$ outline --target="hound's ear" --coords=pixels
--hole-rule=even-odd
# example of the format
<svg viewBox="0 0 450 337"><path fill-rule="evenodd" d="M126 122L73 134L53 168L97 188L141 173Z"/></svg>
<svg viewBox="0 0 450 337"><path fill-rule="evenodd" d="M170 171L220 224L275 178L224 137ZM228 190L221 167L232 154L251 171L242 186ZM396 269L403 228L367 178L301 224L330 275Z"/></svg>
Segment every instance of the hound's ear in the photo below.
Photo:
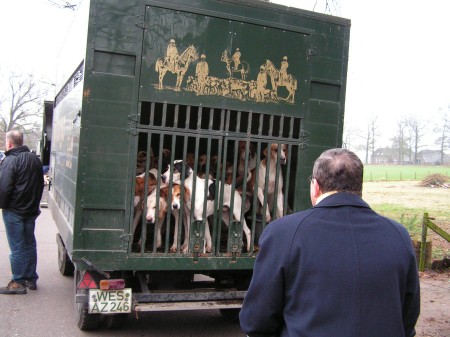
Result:
<svg viewBox="0 0 450 337"><path fill-rule="evenodd" d="M160 191L160 197L167 198L168 196L168 189L166 186L165 188L161 188Z"/></svg>
<svg viewBox="0 0 450 337"><path fill-rule="evenodd" d="M267 157L268 152L268 148L267 147L263 150L263 154Z"/></svg>
<svg viewBox="0 0 450 337"><path fill-rule="evenodd" d="M166 213L166 209L163 206L164 204L160 202L159 215L159 219L163 219Z"/></svg>
<svg viewBox="0 0 450 337"><path fill-rule="evenodd" d="M190 198L191 198L190 191L188 188L184 187L184 200L186 203L189 202ZM189 206L190 208L190 205Z"/></svg>
<svg viewBox="0 0 450 337"><path fill-rule="evenodd" d="M144 179L141 177L136 177L135 191L138 191L144 188Z"/></svg>

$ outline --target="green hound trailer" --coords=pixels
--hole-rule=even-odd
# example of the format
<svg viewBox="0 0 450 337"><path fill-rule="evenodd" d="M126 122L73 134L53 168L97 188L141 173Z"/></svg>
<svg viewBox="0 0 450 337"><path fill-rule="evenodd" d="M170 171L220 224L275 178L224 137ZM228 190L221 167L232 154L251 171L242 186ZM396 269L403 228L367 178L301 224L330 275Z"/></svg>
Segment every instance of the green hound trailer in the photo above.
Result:
<svg viewBox="0 0 450 337"><path fill-rule="evenodd" d="M83 0L63 47L58 65L56 94L52 114L46 114L45 146L48 151L51 181L48 204L58 229L59 269L63 275L75 274L75 296L79 329L96 329L101 321L112 327L120 326L131 312L216 308L226 315L237 315L251 278L261 232L274 219L310 207L308 178L314 160L324 149L341 146L342 138L350 27L349 20L259 1L213 0L188 1L180 0Z"/></svg>

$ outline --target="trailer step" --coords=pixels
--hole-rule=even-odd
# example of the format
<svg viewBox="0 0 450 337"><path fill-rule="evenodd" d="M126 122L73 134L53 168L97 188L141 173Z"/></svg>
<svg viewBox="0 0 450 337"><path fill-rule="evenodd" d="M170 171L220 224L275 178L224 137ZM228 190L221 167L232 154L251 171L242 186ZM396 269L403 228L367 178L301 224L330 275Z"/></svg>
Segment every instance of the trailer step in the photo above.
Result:
<svg viewBox="0 0 450 337"><path fill-rule="evenodd" d="M169 311L192 310L200 310L223 309L241 309L243 300L233 300L231 301L212 301L190 302L181 302L159 303L139 303L134 306L134 311L139 312L146 312Z"/></svg>

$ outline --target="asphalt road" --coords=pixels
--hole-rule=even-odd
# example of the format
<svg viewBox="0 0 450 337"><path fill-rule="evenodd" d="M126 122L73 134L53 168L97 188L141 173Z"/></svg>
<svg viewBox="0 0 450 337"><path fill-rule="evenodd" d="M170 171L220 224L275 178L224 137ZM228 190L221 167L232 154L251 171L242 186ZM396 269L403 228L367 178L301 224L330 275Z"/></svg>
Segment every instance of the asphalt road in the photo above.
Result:
<svg viewBox="0 0 450 337"><path fill-rule="evenodd" d="M223 317L218 310L185 311L153 313L142 313L138 317L133 313L121 330L102 329L90 332L79 330L77 326L74 305L74 298L73 277L66 277L61 275L58 270L56 237L57 229L47 208L43 208L42 213L38 218L36 228L36 234L38 249L38 270L39 278L37 291L28 291L28 295L0 295L0 337L33 337L37 336L50 337L107 336L111 337L130 336L185 337L189 336L202 337L235 337L244 336L238 323L230 321ZM3 222L0 216L0 285L4 286L10 281L9 249Z"/></svg>

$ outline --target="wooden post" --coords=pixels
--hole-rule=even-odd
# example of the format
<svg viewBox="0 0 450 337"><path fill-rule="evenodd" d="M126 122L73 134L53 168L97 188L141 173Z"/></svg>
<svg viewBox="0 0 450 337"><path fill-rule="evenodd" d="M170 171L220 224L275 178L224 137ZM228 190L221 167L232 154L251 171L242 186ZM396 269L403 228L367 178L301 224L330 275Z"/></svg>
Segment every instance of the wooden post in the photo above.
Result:
<svg viewBox="0 0 450 337"><path fill-rule="evenodd" d="M422 226L422 232L421 241L420 252L419 267L419 271L423 272L425 268L426 246L427 231L428 213L424 213L423 217Z"/></svg>

